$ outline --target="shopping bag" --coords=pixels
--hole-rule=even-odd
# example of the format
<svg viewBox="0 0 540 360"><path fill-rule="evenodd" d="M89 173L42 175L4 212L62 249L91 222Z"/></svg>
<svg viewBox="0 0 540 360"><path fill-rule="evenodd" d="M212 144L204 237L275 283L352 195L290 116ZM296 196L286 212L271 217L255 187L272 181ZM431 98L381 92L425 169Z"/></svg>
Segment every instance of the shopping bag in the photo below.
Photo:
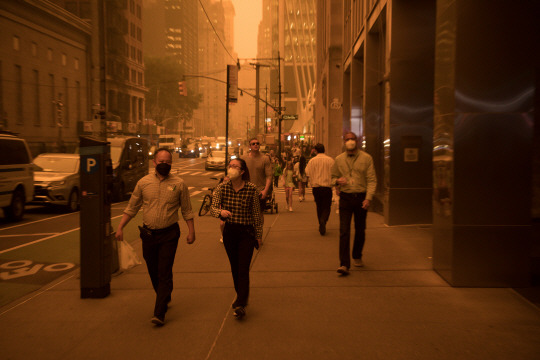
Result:
<svg viewBox="0 0 540 360"><path fill-rule="evenodd" d="M142 263L133 248L127 241L118 241L118 247L119 267L121 272Z"/></svg>

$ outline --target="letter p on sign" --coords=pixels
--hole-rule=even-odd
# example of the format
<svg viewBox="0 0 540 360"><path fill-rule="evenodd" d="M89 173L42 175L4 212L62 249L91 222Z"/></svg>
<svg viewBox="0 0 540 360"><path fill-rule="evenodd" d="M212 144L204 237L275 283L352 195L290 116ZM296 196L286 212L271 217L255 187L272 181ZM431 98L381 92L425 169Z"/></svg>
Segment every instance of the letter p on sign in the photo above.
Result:
<svg viewBox="0 0 540 360"><path fill-rule="evenodd" d="M89 174L94 173L98 168L98 163L96 159L92 157L88 157L86 160L85 172Z"/></svg>

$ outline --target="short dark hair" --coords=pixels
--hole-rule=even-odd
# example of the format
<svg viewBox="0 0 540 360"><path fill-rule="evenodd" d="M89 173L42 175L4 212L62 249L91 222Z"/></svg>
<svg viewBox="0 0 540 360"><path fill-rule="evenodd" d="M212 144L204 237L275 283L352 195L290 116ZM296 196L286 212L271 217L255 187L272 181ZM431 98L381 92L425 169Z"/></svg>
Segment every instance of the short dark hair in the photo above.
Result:
<svg viewBox="0 0 540 360"><path fill-rule="evenodd" d="M354 132L350 131L346 131L343 136L344 139L346 135L351 134L352 134L357 141L358 137L357 136Z"/></svg>
<svg viewBox="0 0 540 360"><path fill-rule="evenodd" d="M171 156L172 158L172 154L171 151L167 148L163 147L161 147L157 149L154 154L154 158L156 157L159 152L164 151L168 152Z"/></svg>
<svg viewBox="0 0 540 360"><path fill-rule="evenodd" d="M316 153L325 153L325 148L323 144L319 143L318 143L314 145L314 149L318 152Z"/></svg>

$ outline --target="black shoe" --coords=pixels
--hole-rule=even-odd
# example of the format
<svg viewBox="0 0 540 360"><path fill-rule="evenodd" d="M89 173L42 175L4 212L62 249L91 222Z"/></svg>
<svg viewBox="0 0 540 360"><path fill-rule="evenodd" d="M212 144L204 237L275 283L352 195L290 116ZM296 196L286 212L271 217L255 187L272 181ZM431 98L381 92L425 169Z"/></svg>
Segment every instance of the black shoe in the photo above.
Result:
<svg viewBox="0 0 540 360"><path fill-rule="evenodd" d="M326 225L325 223L321 223L319 226L319 231L320 235L325 235L326 231Z"/></svg>
<svg viewBox="0 0 540 360"><path fill-rule="evenodd" d="M151 322L157 326L163 326L164 324L164 317L162 317L154 316L153 318L152 316Z"/></svg>
<svg viewBox="0 0 540 360"><path fill-rule="evenodd" d="M239 306L235 308L234 307L233 314L237 319L240 319L244 317L246 313L245 311L245 307L243 306Z"/></svg>

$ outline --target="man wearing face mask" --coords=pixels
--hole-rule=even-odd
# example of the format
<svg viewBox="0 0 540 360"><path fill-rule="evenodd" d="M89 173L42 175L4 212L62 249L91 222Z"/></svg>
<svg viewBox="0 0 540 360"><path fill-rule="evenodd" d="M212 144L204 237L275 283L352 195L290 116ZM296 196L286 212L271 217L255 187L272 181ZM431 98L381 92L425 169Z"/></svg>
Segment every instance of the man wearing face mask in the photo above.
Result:
<svg viewBox="0 0 540 360"><path fill-rule="evenodd" d="M143 256L146 262L151 281L156 294L154 313L151 322L159 326L163 325L165 316L171 297L173 286L172 268L180 234L178 210L180 209L188 228L187 243L192 244L195 240L194 216L192 210L189 191L183 180L179 177L170 173L172 162L172 156L167 148L156 149L154 160L155 172L147 175L139 180L124 212L116 233L116 240L123 241L123 229L143 206L143 227L139 226L143 249Z"/></svg>
<svg viewBox="0 0 540 360"><path fill-rule="evenodd" d="M344 138L345 152L337 156L332 167L332 183L339 187L340 193L339 207L340 225L340 243L339 248L340 266L336 271L341 275L348 275L350 266L350 235L351 219L354 214L355 232L352 255L356 267L363 267L362 255L365 239L365 232L367 212L376 189L377 182L372 157L364 151L358 149L357 138L353 132L346 132Z"/></svg>

